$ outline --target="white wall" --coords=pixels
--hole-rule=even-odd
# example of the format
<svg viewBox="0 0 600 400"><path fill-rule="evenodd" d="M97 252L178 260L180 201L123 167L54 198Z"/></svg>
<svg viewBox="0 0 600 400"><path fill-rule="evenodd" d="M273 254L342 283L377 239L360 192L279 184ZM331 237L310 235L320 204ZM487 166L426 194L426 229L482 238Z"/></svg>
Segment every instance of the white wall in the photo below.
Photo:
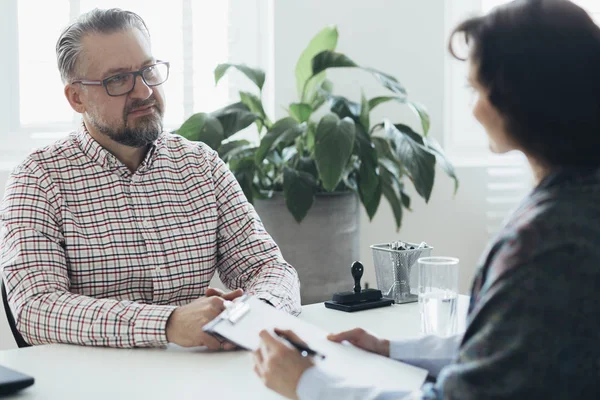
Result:
<svg viewBox="0 0 600 400"><path fill-rule="evenodd" d="M313 36L328 24L337 25L339 32L338 50L345 53L360 65L375 67L396 77L407 87L411 96L427 106L432 121L430 134L442 142L443 136L444 65L445 50L444 35L444 0L304 0L300 2L276 0L274 4L274 33L275 103L283 105L296 100L294 69L297 58ZM438 169L434 189L428 206L419 198L414 190L410 190L414 212L406 213L401 231L396 233L392 213L387 201L383 200L374 220L370 223L364 211L361 220L361 258L366 268L365 277L372 287L376 284L369 245L400 239L416 242L425 241L435 248L433 254L459 257L461 261L460 291L464 293L468 292L478 257L485 246L488 235L485 230L485 193L483 185L486 171L482 168L458 168L461 186L457 196L453 198L453 182ZM351 70L338 70L327 73L334 82L334 90L360 100L360 86L371 97L385 93L369 74ZM374 111L372 119L388 117L397 122L403 121L418 129L418 120L400 105L387 104ZM282 113L281 108L275 107L276 112Z"/></svg>

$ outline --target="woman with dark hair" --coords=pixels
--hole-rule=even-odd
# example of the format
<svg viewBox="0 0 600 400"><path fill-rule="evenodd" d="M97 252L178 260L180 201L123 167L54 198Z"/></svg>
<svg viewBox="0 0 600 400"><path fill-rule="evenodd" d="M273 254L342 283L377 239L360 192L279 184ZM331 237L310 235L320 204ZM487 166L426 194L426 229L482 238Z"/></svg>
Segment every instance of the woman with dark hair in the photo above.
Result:
<svg viewBox="0 0 600 400"><path fill-rule="evenodd" d="M449 51L459 59L452 44L459 38L467 39L470 71L469 82L479 97L472 112L488 133L491 149L498 154L519 149L529 160L537 185L509 219L483 256L473 284L466 332L458 338L425 337L418 340L390 342L356 329L329 337L335 341L347 340L363 349L427 368L438 382L426 384L419 393L385 392L373 387L352 387L319 369L313 362L266 331L261 333L261 346L255 353L255 370L268 387L290 398L311 399L397 399L404 398L441 399L600 398L600 295L600 95L600 29L585 11L567 0L518 0L495 9L488 15L467 20L454 29Z"/></svg>

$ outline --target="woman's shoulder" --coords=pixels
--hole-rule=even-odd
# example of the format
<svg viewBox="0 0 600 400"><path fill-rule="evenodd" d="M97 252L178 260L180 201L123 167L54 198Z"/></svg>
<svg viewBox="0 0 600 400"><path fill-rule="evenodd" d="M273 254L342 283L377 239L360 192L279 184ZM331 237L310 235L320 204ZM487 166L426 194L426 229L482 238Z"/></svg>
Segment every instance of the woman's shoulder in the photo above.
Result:
<svg viewBox="0 0 600 400"><path fill-rule="evenodd" d="M534 192L508 220L504 227L493 241L488 252L484 257L482 268L485 272L486 287L500 279L509 277L511 272L519 268L529 268L536 274L560 274L563 269L577 269L600 275L600 190L596 191L571 189L567 190L549 190Z"/></svg>
<svg viewBox="0 0 600 400"><path fill-rule="evenodd" d="M553 185L536 189L523 202L507 221L499 236L499 240L527 240L538 248L551 248L556 245L567 242L593 241L600 246L600 181L595 181L577 184L571 181L566 183Z"/></svg>

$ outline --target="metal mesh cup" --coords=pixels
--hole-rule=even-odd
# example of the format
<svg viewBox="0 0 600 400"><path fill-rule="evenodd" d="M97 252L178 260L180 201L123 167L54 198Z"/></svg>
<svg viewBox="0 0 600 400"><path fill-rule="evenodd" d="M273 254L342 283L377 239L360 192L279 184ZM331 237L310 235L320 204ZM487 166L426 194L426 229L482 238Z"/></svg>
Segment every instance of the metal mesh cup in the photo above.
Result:
<svg viewBox="0 0 600 400"><path fill-rule="evenodd" d="M426 257L431 255L432 247L428 245L422 248L418 248L419 244L404 242L415 249L411 250L394 250L391 243L383 244L377 244L370 246L372 251L378 289L382 292L383 296L392 299L398 304L418 301L418 297L417 293L418 287L418 276L415 268L417 261L420 257Z"/></svg>

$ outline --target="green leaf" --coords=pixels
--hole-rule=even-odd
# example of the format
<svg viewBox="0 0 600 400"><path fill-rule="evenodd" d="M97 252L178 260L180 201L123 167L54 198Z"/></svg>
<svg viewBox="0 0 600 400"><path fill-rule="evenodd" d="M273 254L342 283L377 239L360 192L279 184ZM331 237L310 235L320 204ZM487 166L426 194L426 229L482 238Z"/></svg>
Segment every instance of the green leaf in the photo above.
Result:
<svg viewBox="0 0 600 400"><path fill-rule="evenodd" d="M282 152L282 156L283 162L287 163L290 162L291 159L297 156L297 151L295 147L285 147Z"/></svg>
<svg viewBox="0 0 600 400"><path fill-rule="evenodd" d="M395 101L402 104L407 104L412 111L418 116L421 123L423 129L423 133L425 136L428 134L430 127L430 119L428 114L424 106L419 103L407 100L405 96L379 96L381 97L376 97L369 100L370 110L383 103L390 101Z"/></svg>
<svg viewBox="0 0 600 400"><path fill-rule="evenodd" d="M394 127L405 135L409 136L410 138L419 144L423 146L425 146L424 137L413 130L410 126L403 124L393 124ZM390 123L388 121L384 121L384 129L386 125ZM394 144L393 140L392 143Z"/></svg>
<svg viewBox="0 0 600 400"><path fill-rule="evenodd" d="M359 121L361 107L360 104L351 101L341 96L329 96L329 103L330 111L336 114L340 118L344 118L349 117L355 121Z"/></svg>
<svg viewBox="0 0 600 400"><path fill-rule="evenodd" d="M256 167L253 160L252 154L254 150L248 149L244 154L239 156L239 158L235 158L230 161L230 168L241 187L248 201L251 203L253 202L254 194L253 184Z"/></svg>
<svg viewBox="0 0 600 400"><path fill-rule="evenodd" d="M354 173L350 173L352 174L345 174L343 181L346 186L350 189L356 192L358 192L359 191L358 186L356 179L356 174ZM361 201L362 203L362 198Z"/></svg>
<svg viewBox="0 0 600 400"><path fill-rule="evenodd" d="M378 161L378 156L377 151L370 137L359 124L356 128L356 144L355 153L359 156L360 164L356 177L358 189L359 197L370 219L374 217L380 202L382 192L382 188L379 174Z"/></svg>
<svg viewBox="0 0 600 400"><path fill-rule="evenodd" d="M403 172L401 167L399 163L396 159L389 159L384 157L380 157L378 161L379 161L379 169L381 177L385 174L388 179L386 181L387 184L391 184L397 193L401 193L404 187L402 180ZM382 177L382 185L384 185Z"/></svg>
<svg viewBox="0 0 600 400"><path fill-rule="evenodd" d="M397 80L397 79L392 76L372 68L362 68L366 71L371 72L380 83L385 87L395 93L399 95L406 96L406 90Z"/></svg>
<svg viewBox="0 0 600 400"><path fill-rule="evenodd" d="M419 195L424 198L427 203L429 200L433 186L434 181L436 157L428 151L423 144L422 137L407 126L399 124L395 125L386 120L384 127L386 135L392 143L397 157L402 163L408 172ZM418 138L421 138L420 143Z"/></svg>
<svg viewBox="0 0 600 400"><path fill-rule="evenodd" d="M292 103L289 108L290 115L300 123L308 121L313 111L313 110L310 104L302 103Z"/></svg>
<svg viewBox="0 0 600 400"><path fill-rule="evenodd" d="M255 83L259 90L262 90L265 80L265 72L260 69L256 68L251 68L244 64L235 64L223 63L225 64L220 64L214 69L215 84L217 84L221 78L225 75L226 71L231 67L238 69L241 72L248 77L251 81Z"/></svg>
<svg viewBox="0 0 600 400"><path fill-rule="evenodd" d="M374 168L368 163L362 162L357 175L357 183L359 190L359 196L371 221L374 217L379 206L382 192L382 187L378 168Z"/></svg>
<svg viewBox="0 0 600 400"><path fill-rule="evenodd" d="M283 164L284 160L282 156L277 152L270 152L265 158L268 162L266 166L264 167L269 168L273 166L279 166Z"/></svg>
<svg viewBox="0 0 600 400"><path fill-rule="evenodd" d="M310 157L299 157L295 168L299 171L305 172L310 174L311 175L316 179L314 180L318 179L319 174L318 173L317 167L315 161Z"/></svg>
<svg viewBox="0 0 600 400"><path fill-rule="evenodd" d="M343 184L349 189L359 194L360 199L359 189L357 181L358 171L360 166L359 157L353 154L350 161L347 165L344 172Z"/></svg>
<svg viewBox="0 0 600 400"><path fill-rule="evenodd" d="M411 200L409 196L403 191L401 193L401 198L403 206L409 210L411 210L410 206L411 202Z"/></svg>
<svg viewBox="0 0 600 400"><path fill-rule="evenodd" d="M403 212L402 208L402 203L400 199L400 195L396 189L394 183L394 179L387 170L383 169L380 174L382 182L382 190L383 194L386 198L391 206L394 215L397 231L399 231L402 222Z"/></svg>
<svg viewBox="0 0 600 400"><path fill-rule="evenodd" d="M396 160L396 157L393 152L390 142L385 138L373 136L371 138L380 159L382 157L392 160Z"/></svg>
<svg viewBox="0 0 600 400"><path fill-rule="evenodd" d="M325 73L312 78L308 84L306 83L313 74L312 65L312 58L324 50L333 50L337 47L338 33L336 26L328 26L322 30L312 39L307 47L300 56L297 62L295 70L297 91L299 97L304 101L303 96L303 91L306 85L306 93L310 94L314 92L314 88L319 87L325 78Z"/></svg>
<svg viewBox="0 0 600 400"><path fill-rule="evenodd" d="M359 119L361 124L365 130L367 132L370 127L370 111L371 111L367 100L363 91L361 94L361 98L360 113Z"/></svg>
<svg viewBox="0 0 600 400"><path fill-rule="evenodd" d="M253 174L249 171L242 170L235 173L233 173L249 203L253 203L254 192L252 186Z"/></svg>
<svg viewBox="0 0 600 400"><path fill-rule="evenodd" d="M325 50L316 55L312 60L312 74L316 75L324 71L329 68L339 68L354 67L358 67L358 65L344 54L328 50Z"/></svg>
<svg viewBox="0 0 600 400"><path fill-rule="evenodd" d="M333 89L333 85L331 81L327 79L324 79L319 86L315 87L310 97L309 98L308 103L312 106L313 112L320 108L329 98L331 94Z"/></svg>
<svg viewBox="0 0 600 400"><path fill-rule="evenodd" d="M402 104L406 103L406 97L404 96L381 96L370 99L368 102L369 107L371 111L376 107L381 104L390 101L396 101Z"/></svg>
<svg viewBox="0 0 600 400"><path fill-rule="evenodd" d="M212 117L217 118L223 127L224 137L227 138L252 124L257 118L257 116L249 110L248 106L241 102L238 102L217 110L209 114Z"/></svg>
<svg viewBox="0 0 600 400"><path fill-rule="evenodd" d="M250 143L246 140L233 140L222 144L218 149L219 157L225 161L230 157L234 155L238 152L249 147Z"/></svg>
<svg viewBox="0 0 600 400"><path fill-rule="evenodd" d="M284 197L288 209L299 224L305 218L314 201L314 196L317 185L315 179L311 174L304 172L295 170L288 167L284 167L283 178L283 185Z"/></svg>
<svg viewBox="0 0 600 400"><path fill-rule="evenodd" d="M377 151L379 165L384 167L396 178L398 183L401 184L401 179L404 174L401 162L396 156L389 141L385 138L378 137L372 136L371 139Z"/></svg>
<svg viewBox="0 0 600 400"><path fill-rule="evenodd" d="M224 137L223 127L217 119L205 113L197 113L188 118L177 131L178 134L192 141L199 141L203 142L215 150L219 148Z"/></svg>
<svg viewBox="0 0 600 400"><path fill-rule="evenodd" d="M255 182L252 186L253 200L260 199L260 200L264 200L271 199L273 196L273 191L271 190L264 190L259 187Z"/></svg>
<svg viewBox="0 0 600 400"><path fill-rule="evenodd" d="M312 121L308 121L307 125L306 138L306 148L311 154L315 154L314 153L316 130L317 125L313 122Z"/></svg>
<svg viewBox="0 0 600 400"><path fill-rule="evenodd" d="M307 127L307 123L303 123L298 125L294 128L286 131L277 138L271 146L271 150L274 150L276 148L284 148L292 145L296 140L299 137L306 131Z"/></svg>
<svg viewBox="0 0 600 400"><path fill-rule="evenodd" d="M424 139L426 147L436 156L437 161L444 172L449 176L454 179L454 194L456 194L458 190L459 186L459 181L455 170L449 159L448 159L441 146L434 138L430 137L425 137Z"/></svg>
<svg viewBox="0 0 600 400"><path fill-rule="evenodd" d="M342 178L345 165L350 157L354 145L355 137L355 125L352 119L346 118L340 120L337 115L330 113L322 118L317 127L315 138L315 158L319 172L324 188L328 191L333 191Z"/></svg>
<svg viewBox="0 0 600 400"><path fill-rule="evenodd" d="M241 102L245 104L249 109L253 113L260 117L256 119L256 123L259 133L262 129L263 125L263 121L267 124L269 123L265 112L263 108L262 102L259 97L249 92L240 91L239 93Z"/></svg>
<svg viewBox="0 0 600 400"><path fill-rule="evenodd" d="M229 165L231 171L236 171L246 169L255 169L254 157L257 147L251 147L243 149L230 156Z"/></svg>
<svg viewBox="0 0 600 400"><path fill-rule="evenodd" d="M255 156L255 160L257 164L261 164L268 152L274 148L276 140L282 135L286 134L286 132L291 131L297 130L299 126L297 121L290 117L286 117L276 122L269 131L265 134L260 143L259 148Z"/></svg>
<svg viewBox="0 0 600 400"><path fill-rule="evenodd" d="M419 103L411 101L408 101L408 105L418 116L421 122L423 130L423 136L427 136L430 126L430 119L428 114L424 106Z"/></svg>

